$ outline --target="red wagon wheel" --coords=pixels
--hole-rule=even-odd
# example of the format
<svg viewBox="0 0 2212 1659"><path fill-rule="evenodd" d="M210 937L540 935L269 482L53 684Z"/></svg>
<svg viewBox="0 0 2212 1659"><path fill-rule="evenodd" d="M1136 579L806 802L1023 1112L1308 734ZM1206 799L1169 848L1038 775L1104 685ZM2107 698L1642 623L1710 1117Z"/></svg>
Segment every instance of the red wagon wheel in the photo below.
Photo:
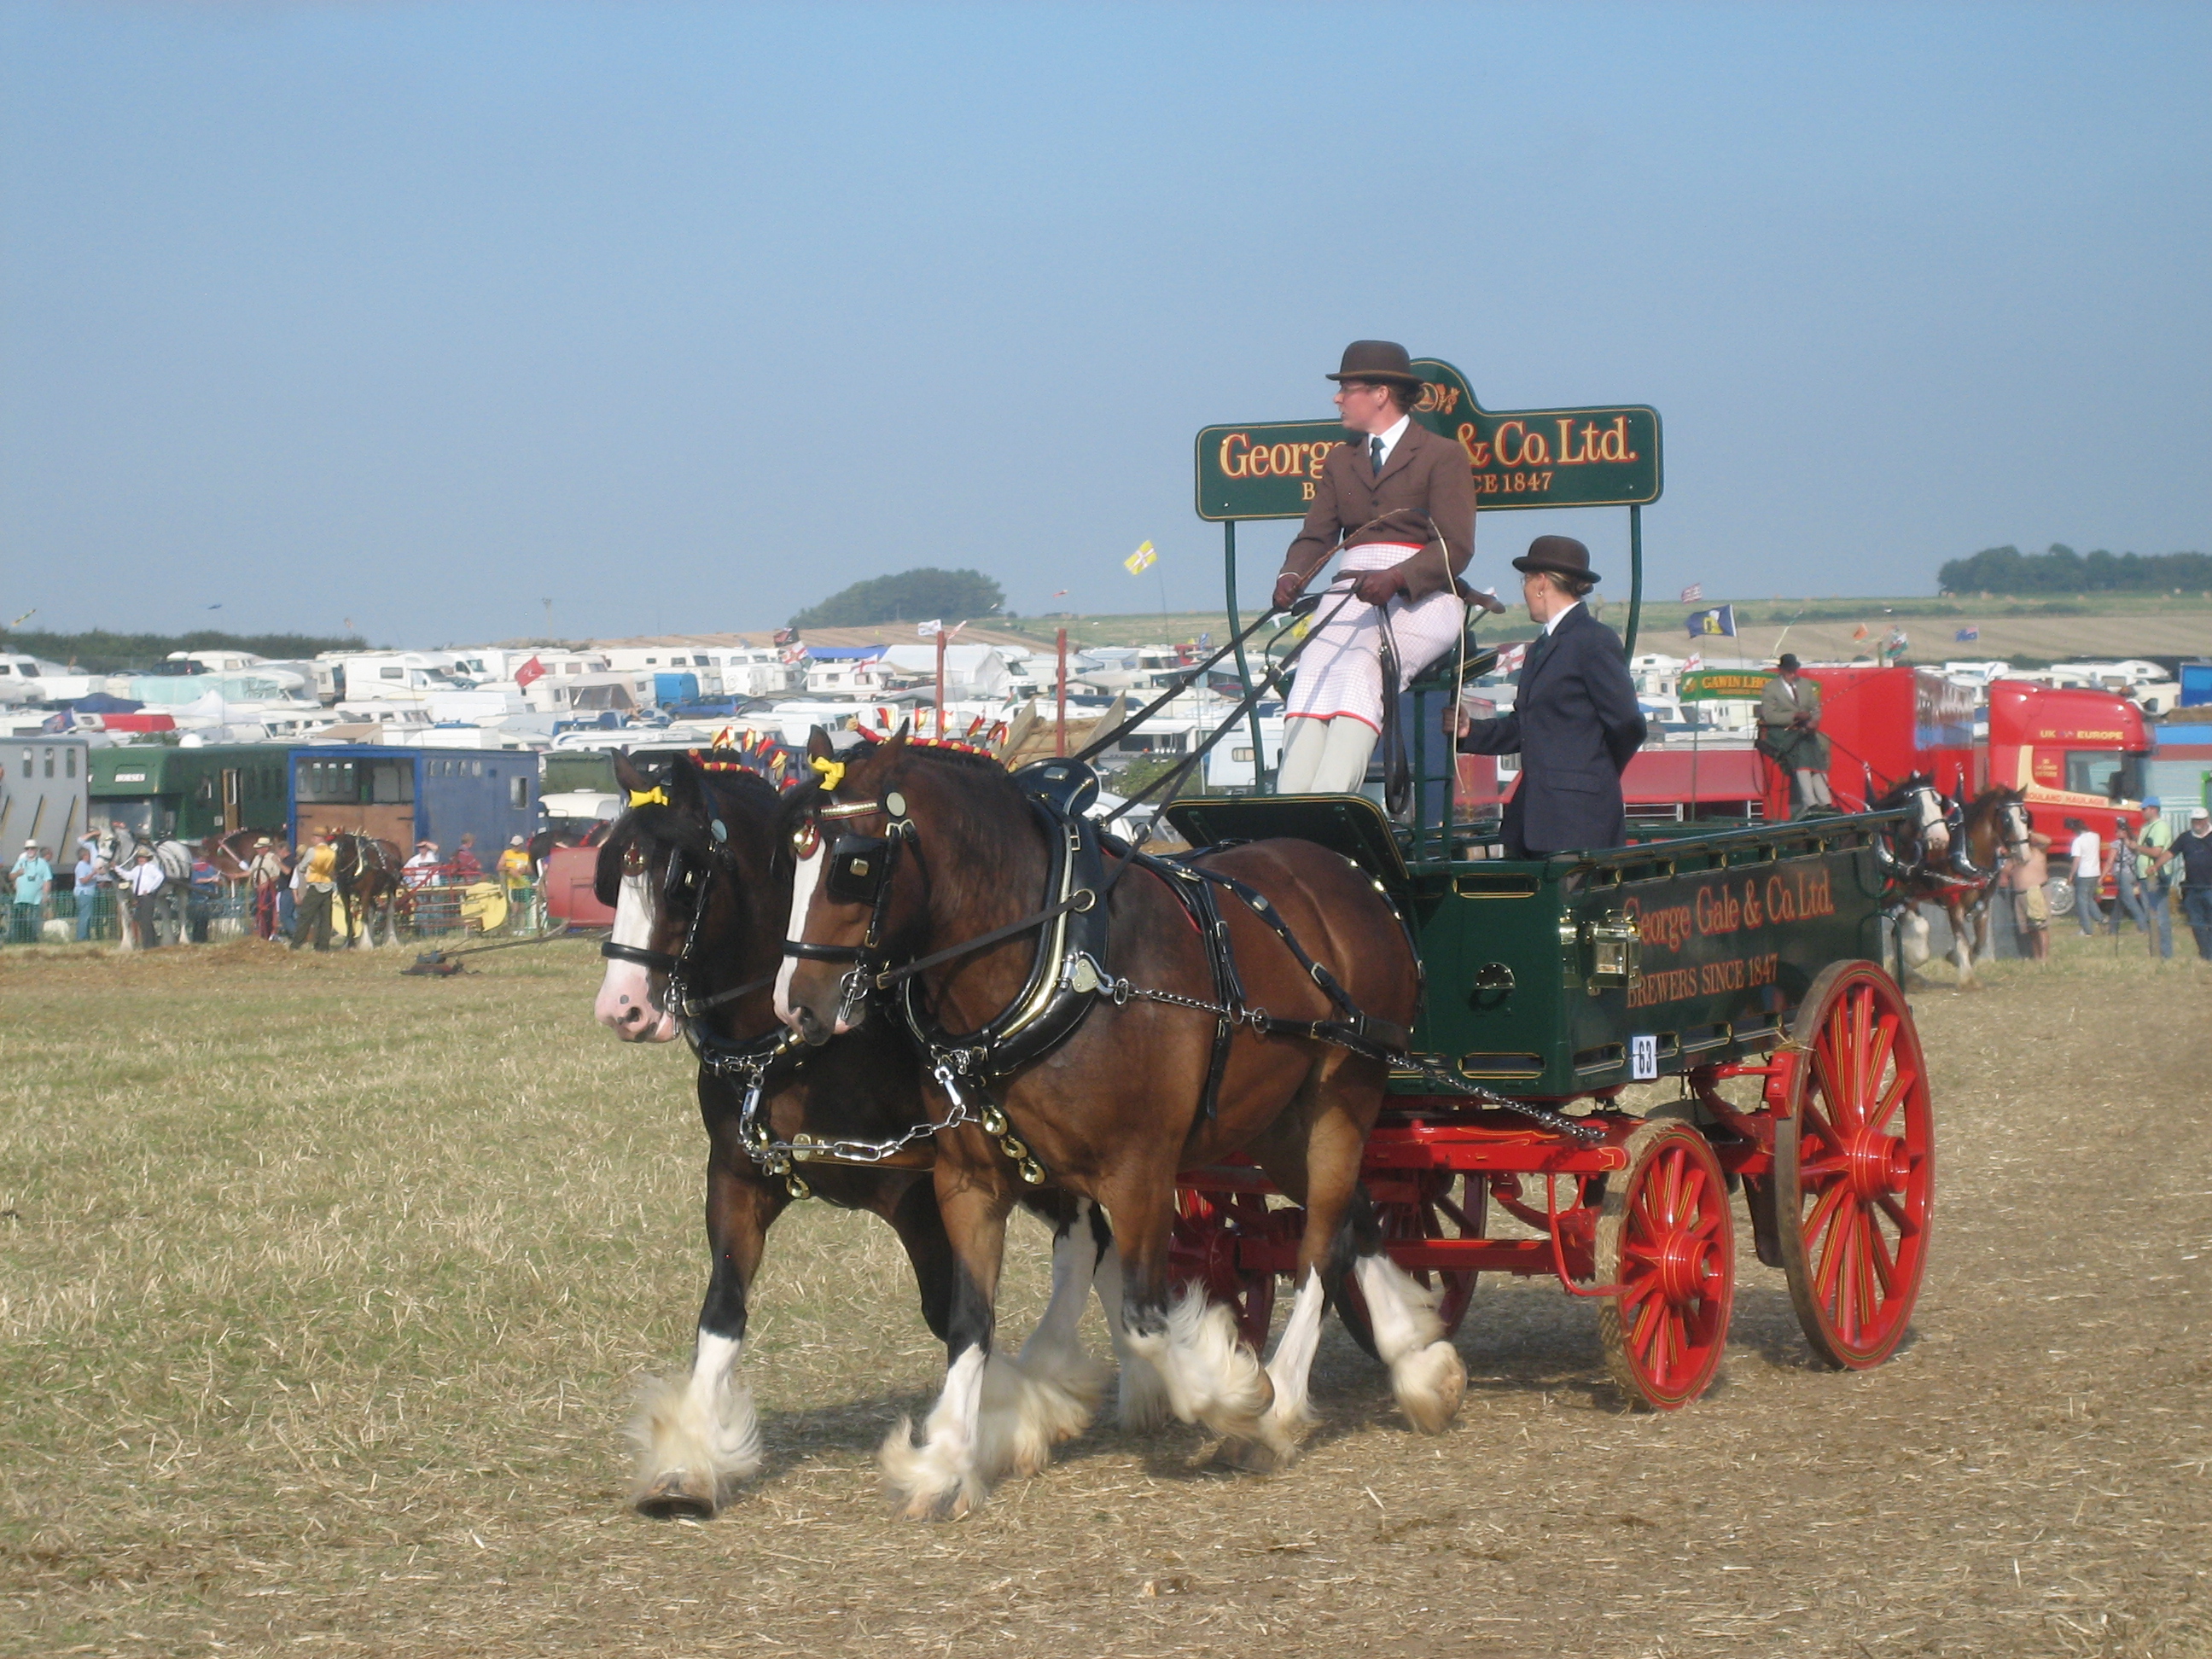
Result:
<svg viewBox="0 0 2212 1659"><path fill-rule="evenodd" d="M1187 1285L1200 1285L1209 1300L1230 1307L1243 1340L1257 1352L1264 1352L1272 1322L1277 1278L1272 1270L1245 1269L1238 1261L1238 1241L1249 1232L1265 1235L1273 1225L1264 1195L1254 1194L1210 1194L1179 1187L1170 1248L1170 1278L1178 1291Z"/></svg>
<svg viewBox="0 0 2212 1659"><path fill-rule="evenodd" d="M1924 1062L1909 1007L1891 976L1869 962L1835 963L1815 980L1796 1016L1791 1038L1807 1050L1788 1115L1776 1121L1774 1182L1784 1266L1801 1324L1816 1354L1839 1367L1865 1370L1892 1354L1907 1328L1923 1278L1933 1197L1934 1147L1932 1110Z"/></svg>
<svg viewBox="0 0 2212 1659"><path fill-rule="evenodd" d="M1609 1181L1595 1237L1599 1281L1621 1287L1599 1304L1599 1331L1610 1373L1632 1398L1658 1410L1674 1410L1698 1398L1710 1385L1724 1349L1735 1285L1731 1213L1724 1174L1705 1136L1679 1121L1661 1120L1638 1128L1625 1145L1631 1163L1624 1174Z"/></svg>

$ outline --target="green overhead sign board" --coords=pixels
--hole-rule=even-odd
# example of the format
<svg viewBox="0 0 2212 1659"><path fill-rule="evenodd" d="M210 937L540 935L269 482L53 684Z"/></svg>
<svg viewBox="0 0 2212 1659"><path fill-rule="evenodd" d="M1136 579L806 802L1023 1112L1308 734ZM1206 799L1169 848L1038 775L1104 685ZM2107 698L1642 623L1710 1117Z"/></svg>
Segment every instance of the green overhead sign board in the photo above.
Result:
<svg viewBox="0 0 2212 1659"><path fill-rule="evenodd" d="M1460 371L1442 361L1423 359L1412 363L1423 382L1413 416L1434 431L1458 441L1468 456L1480 509L1640 505L1657 499L1662 489L1660 416L1654 408L1639 405L1493 412L1480 410ZM1326 455L1349 436L1340 422L1326 420L1214 426L1203 428L1196 439L1196 503L1199 517L1211 521L1302 518L1311 502Z"/></svg>
<svg viewBox="0 0 2212 1659"><path fill-rule="evenodd" d="M1710 701L1755 701L1761 697L1768 684L1776 677L1771 672L1751 669L1691 671L1678 677L1677 701L1686 702Z"/></svg>

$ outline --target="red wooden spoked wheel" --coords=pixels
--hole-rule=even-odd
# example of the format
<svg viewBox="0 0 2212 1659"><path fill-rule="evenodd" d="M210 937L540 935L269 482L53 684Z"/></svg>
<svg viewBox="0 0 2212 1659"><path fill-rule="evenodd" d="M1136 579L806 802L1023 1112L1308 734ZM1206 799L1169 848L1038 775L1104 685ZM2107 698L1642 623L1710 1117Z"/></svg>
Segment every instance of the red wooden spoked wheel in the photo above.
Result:
<svg viewBox="0 0 2212 1659"><path fill-rule="evenodd" d="M1867 1369L1889 1357L1906 1331L1923 1277L1933 1196L1934 1148L1932 1111L1924 1062L1909 1008L1894 981L1875 964L1860 961L1834 964L1814 981L1793 1024L1792 1039L1806 1049L1788 1116L1776 1121L1775 1194L1784 1270L1802 1327L1817 1355L1842 1368Z"/></svg>
<svg viewBox="0 0 2212 1659"><path fill-rule="evenodd" d="M1675 1410L1698 1397L1711 1382L1724 1349L1734 1291L1732 1222L1725 1176L1710 1145L1700 1133L1679 1121L1650 1121L1626 1140L1629 1169L1609 1181L1595 1233L1595 1258L1600 1281L1621 1287L1599 1304L1600 1335L1611 1375L1632 1399L1660 1410Z"/></svg>
<svg viewBox="0 0 2212 1659"><path fill-rule="evenodd" d="M1416 1199L1410 1202L1376 1202L1376 1211L1387 1251L1392 1243L1450 1239L1479 1239L1484 1236L1488 1196L1486 1179L1446 1170L1422 1174ZM1457 1334L1477 1288L1479 1273L1471 1269L1430 1269L1417 1267L1408 1270L1419 1285L1441 1288L1437 1309L1447 1337ZM1355 1279L1347 1294L1359 1295Z"/></svg>
<svg viewBox="0 0 2212 1659"><path fill-rule="evenodd" d="M1256 1352L1264 1352L1272 1320L1276 1285L1273 1272L1243 1268L1238 1262L1238 1243L1247 1231L1265 1235L1272 1227L1264 1196L1255 1194L1210 1194L1180 1187L1176 1193L1176 1215L1171 1236L1170 1273L1177 1293L1194 1283L1202 1288L1208 1299L1230 1307L1243 1340Z"/></svg>

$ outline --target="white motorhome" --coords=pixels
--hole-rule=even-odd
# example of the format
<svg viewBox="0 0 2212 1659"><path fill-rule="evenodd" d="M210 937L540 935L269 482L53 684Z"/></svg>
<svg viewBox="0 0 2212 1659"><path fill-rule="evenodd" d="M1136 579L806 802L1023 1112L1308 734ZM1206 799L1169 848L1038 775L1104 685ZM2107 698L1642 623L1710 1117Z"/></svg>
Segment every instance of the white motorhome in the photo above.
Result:
<svg viewBox="0 0 2212 1659"><path fill-rule="evenodd" d="M349 704L386 701L422 702L432 696L464 689L458 658L447 652L352 653L337 659L337 666L343 672L341 702Z"/></svg>

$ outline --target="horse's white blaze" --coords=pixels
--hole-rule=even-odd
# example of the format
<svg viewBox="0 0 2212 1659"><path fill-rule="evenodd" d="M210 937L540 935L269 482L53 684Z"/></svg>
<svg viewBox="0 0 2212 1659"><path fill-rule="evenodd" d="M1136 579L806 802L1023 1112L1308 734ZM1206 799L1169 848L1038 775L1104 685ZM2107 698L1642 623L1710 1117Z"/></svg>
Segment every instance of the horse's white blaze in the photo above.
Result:
<svg viewBox="0 0 2212 1659"><path fill-rule="evenodd" d="M1443 1336L1442 1322L1435 1309L1440 1291L1422 1287L1384 1255L1358 1257L1353 1267L1369 1310L1376 1350L1391 1371L1395 1396L1411 1423L1423 1432L1439 1433L1456 1413L1464 1392L1466 1372L1455 1350Z"/></svg>
<svg viewBox="0 0 2212 1659"><path fill-rule="evenodd" d="M679 1033L673 1014L659 1009L653 1003L648 970L635 963L609 960L595 1003L595 1018L631 1041L669 1042ZM611 938L613 942L641 949L649 945L653 921L653 901L646 878L642 873L624 876L620 885Z"/></svg>
<svg viewBox="0 0 2212 1659"><path fill-rule="evenodd" d="M671 1486L681 1486L718 1504L725 1485L750 1478L760 1468L762 1450L759 1426L750 1389L735 1377L743 1345L741 1340L699 1331L693 1369L684 1382L659 1382L646 1395L630 1431L640 1449L634 1499Z"/></svg>
<svg viewBox="0 0 2212 1659"><path fill-rule="evenodd" d="M791 910L786 939L793 941L803 939L807 912L826 857L824 848L818 842L811 854L797 860L793 887ZM796 1012L790 1000L791 987L799 958L786 956L779 969L775 988L775 1010L779 1018L787 1024L796 1024Z"/></svg>
<svg viewBox="0 0 2212 1659"><path fill-rule="evenodd" d="M981 1349L971 1347L963 1352L948 1368L940 1396L925 1424L921 1444L913 1443L910 1420L902 1418L879 1449L879 1461L890 1488L912 1515L963 1513L982 1501L988 1483L976 1459L987 1363Z"/></svg>
<svg viewBox="0 0 2212 1659"><path fill-rule="evenodd" d="M1176 1416L1235 1440L1261 1439L1261 1421L1274 1399L1268 1375L1257 1358L1239 1340L1232 1315L1225 1306L1207 1304L1202 1291L1194 1285L1170 1310L1164 1331L1152 1333L1130 1332L1126 1339L1130 1349L1159 1373L1170 1407Z"/></svg>

